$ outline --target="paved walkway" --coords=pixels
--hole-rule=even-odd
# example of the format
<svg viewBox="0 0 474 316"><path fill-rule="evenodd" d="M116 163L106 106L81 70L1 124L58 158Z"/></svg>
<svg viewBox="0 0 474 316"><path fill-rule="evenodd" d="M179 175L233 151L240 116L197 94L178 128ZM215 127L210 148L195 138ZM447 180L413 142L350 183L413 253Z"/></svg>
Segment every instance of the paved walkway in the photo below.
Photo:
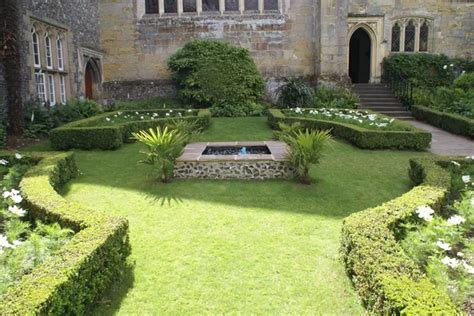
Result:
<svg viewBox="0 0 474 316"><path fill-rule="evenodd" d="M408 122L416 127L431 132L433 137L430 151L435 154L445 156L469 156L474 155L474 141L468 138L453 134L428 124L418 121L414 120L410 120L406 122Z"/></svg>

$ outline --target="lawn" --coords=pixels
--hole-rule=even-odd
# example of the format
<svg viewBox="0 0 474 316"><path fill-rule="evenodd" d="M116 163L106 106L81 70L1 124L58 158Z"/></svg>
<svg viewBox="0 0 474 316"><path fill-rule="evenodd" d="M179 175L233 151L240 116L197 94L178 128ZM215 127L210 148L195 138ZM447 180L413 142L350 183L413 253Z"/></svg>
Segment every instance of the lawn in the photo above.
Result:
<svg viewBox="0 0 474 316"><path fill-rule="evenodd" d="M310 171L315 183L311 186L305 186L289 181L247 181L177 180L167 185L157 183L150 175L150 167L138 164L140 144L127 145L116 151L78 151L76 157L81 174L66 187L64 193L66 198L112 214L129 218L134 269L103 298L92 312L97 315L170 314L215 314L219 313L266 314L363 314L364 310L343 270L338 254L341 221L351 213L382 203L400 195L410 189L407 171L409 157L429 155L429 153L360 150L343 142L334 142L321 163ZM199 137L200 141L270 140L272 133L263 117L243 119L213 119L213 126Z"/></svg>

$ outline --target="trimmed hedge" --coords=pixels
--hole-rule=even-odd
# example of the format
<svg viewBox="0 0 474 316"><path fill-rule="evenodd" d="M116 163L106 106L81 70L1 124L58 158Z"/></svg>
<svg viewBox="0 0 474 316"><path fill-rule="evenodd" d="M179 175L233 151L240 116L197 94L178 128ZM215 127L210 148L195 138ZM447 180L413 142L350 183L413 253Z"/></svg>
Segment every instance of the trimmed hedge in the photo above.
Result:
<svg viewBox="0 0 474 316"><path fill-rule="evenodd" d="M455 114L438 111L437 110L418 105L414 105L411 109L413 116L419 120L424 121L430 124L452 133L469 137L474 139L474 120Z"/></svg>
<svg viewBox="0 0 474 316"><path fill-rule="evenodd" d="M126 268L126 259L130 252L128 232L128 221L123 218L109 216L104 212L97 212L68 201L61 197L56 191L76 175L77 171L73 154L69 153L55 154L57 153L38 155L32 159L40 160L38 164L30 169L20 183L20 188L30 215L47 223L55 222L76 232L73 238L55 255L36 268L29 274L24 276L16 286L10 288L0 299L0 315L30 315L34 314L47 315L83 315L87 306L115 281L119 279Z"/></svg>
<svg viewBox="0 0 474 316"><path fill-rule="evenodd" d="M282 122L289 124L300 122L304 128L312 128L320 130L330 130L333 135L346 140L358 147L365 149L385 149L390 148L409 149L422 150L430 147L432 134L413 127L411 131L385 131L369 130L355 125L317 119L289 117L279 110L275 109L269 109L268 116L269 123L273 129L278 128L278 123Z"/></svg>
<svg viewBox="0 0 474 316"><path fill-rule="evenodd" d="M125 143L132 142L131 137L133 132L165 125L172 120L177 118L164 118L153 120L148 120L124 122L109 126L100 126L100 124L105 117L113 116L116 112L106 113L83 120L77 121L52 130L50 136L51 143L54 149L59 150L67 150L73 148L84 149L88 150L93 149L113 150L119 148ZM206 109L197 111L193 111L194 116L182 116L180 120L197 121L202 128L206 128L210 125L211 113ZM169 110L141 110L140 112L146 113L157 112L166 112ZM135 112L131 110L129 111L121 111L122 113Z"/></svg>
<svg viewBox="0 0 474 316"><path fill-rule="evenodd" d="M410 175L414 183L420 184L409 192L398 198L377 207L353 214L343 221L341 253L346 270L362 300L370 312L389 315L410 314L417 314L430 315L434 314L455 315L457 311L447 294L430 282L413 260L404 252L397 240L396 231L399 224L413 216L418 206L427 205L438 211L444 205L451 188L451 175L431 159L410 160Z"/></svg>

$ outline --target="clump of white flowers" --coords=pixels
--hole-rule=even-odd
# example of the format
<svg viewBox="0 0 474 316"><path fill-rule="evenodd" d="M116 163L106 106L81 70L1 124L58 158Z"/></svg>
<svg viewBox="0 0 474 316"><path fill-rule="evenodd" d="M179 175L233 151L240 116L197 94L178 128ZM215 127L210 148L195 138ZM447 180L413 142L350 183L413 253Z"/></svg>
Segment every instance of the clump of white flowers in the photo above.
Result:
<svg viewBox="0 0 474 316"><path fill-rule="evenodd" d="M438 247L446 251L450 251L452 249L450 245L441 240L438 240L436 244L437 244Z"/></svg>
<svg viewBox="0 0 474 316"><path fill-rule="evenodd" d="M461 216L457 215L454 215L447 220L448 224L453 226L455 225L459 225L467 221L466 220L466 219Z"/></svg>
<svg viewBox="0 0 474 316"><path fill-rule="evenodd" d="M428 206L419 206L415 211L419 218L429 222L429 221L433 220L433 215L435 211L430 207Z"/></svg>

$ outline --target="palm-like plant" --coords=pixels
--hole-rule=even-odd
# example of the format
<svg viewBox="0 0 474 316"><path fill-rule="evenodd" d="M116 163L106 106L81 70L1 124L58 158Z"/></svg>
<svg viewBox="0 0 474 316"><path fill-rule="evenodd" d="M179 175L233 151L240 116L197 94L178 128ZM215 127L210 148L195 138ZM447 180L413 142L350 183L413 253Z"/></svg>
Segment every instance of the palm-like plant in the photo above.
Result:
<svg viewBox="0 0 474 316"><path fill-rule="evenodd" d="M313 103L314 91L312 87L302 80L298 79L290 79L287 83L282 86L276 91L276 95L278 99L277 105L282 108L301 107L307 107Z"/></svg>
<svg viewBox="0 0 474 316"><path fill-rule="evenodd" d="M171 130L166 127L164 129L159 127L155 130L151 128L146 131L141 131L137 133L133 133L133 138L147 146L147 151L142 153L146 155L146 159L140 162L147 164L158 166L158 176L164 184L171 180L176 159L182 154L187 137L177 130Z"/></svg>
<svg viewBox="0 0 474 316"><path fill-rule="evenodd" d="M311 184L311 179L309 175L309 169L311 164L318 164L321 158L323 150L332 138L329 131L325 131L309 130L307 129L303 131L297 131L286 134L281 138L289 145L289 160L292 165L296 169L299 180L304 184Z"/></svg>

